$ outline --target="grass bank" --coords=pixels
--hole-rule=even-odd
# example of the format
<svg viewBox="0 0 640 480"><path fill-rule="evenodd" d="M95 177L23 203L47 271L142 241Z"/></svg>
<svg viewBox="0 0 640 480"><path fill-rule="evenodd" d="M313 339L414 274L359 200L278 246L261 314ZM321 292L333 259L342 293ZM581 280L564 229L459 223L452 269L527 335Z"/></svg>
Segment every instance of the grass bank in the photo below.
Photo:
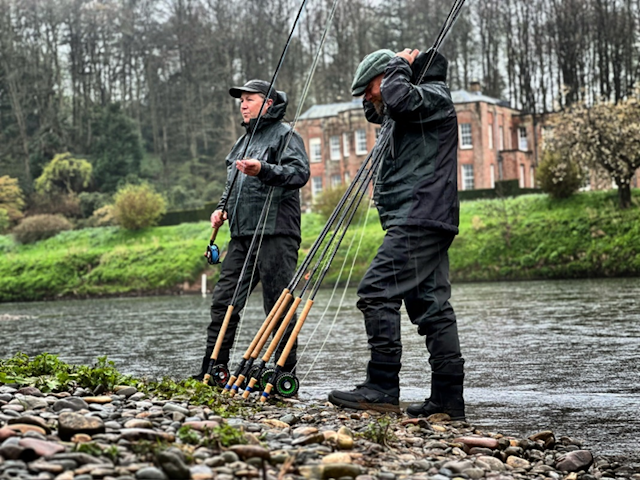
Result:
<svg viewBox="0 0 640 480"><path fill-rule="evenodd" d="M466 202L462 203L460 232L450 251L452 281L477 281L640 276L640 191L633 191L633 208L622 212L617 209L615 192L596 192L582 193L563 201L551 200L545 195L533 195L507 199ZM178 292L196 285L203 271L215 282L220 266L209 267L202 256L211 231L207 222L165 227L158 227L132 232L113 227L64 232L53 238L30 245L17 245L10 236L0 236L0 301L27 301L73 296L77 297ZM357 284L375 254L384 234L379 225L376 212L371 210L365 226L356 225L348 232L325 280L325 286L338 279L340 268L344 264L343 281L352 270L352 283ZM323 227L323 222L318 215L308 214L303 216L302 256L306 254ZM228 232L223 228L216 241L223 249L228 240Z"/></svg>

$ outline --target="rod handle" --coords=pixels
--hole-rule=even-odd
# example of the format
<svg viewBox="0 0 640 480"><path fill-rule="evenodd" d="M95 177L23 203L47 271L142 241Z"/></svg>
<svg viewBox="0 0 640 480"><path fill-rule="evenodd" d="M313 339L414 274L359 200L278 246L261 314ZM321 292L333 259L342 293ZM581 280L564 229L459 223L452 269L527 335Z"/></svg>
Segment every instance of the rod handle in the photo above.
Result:
<svg viewBox="0 0 640 480"><path fill-rule="evenodd" d="M254 387L257 382L257 379L252 377L248 385L243 393L242 397L243 399L247 399L249 396Z"/></svg>
<svg viewBox="0 0 640 480"><path fill-rule="evenodd" d="M217 359L223 342L224 337L230 321L230 319L234 309L234 305L229 305L219 332L214 349L212 353L211 358L215 360Z"/></svg>
<svg viewBox="0 0 640 480"><path fill-rule="evenodd" d="M263 392L260 396L259 401L262 403L266 402L267 399L273 387L274 386L270 383L268 383L265 387L264 391Z"/></svg>

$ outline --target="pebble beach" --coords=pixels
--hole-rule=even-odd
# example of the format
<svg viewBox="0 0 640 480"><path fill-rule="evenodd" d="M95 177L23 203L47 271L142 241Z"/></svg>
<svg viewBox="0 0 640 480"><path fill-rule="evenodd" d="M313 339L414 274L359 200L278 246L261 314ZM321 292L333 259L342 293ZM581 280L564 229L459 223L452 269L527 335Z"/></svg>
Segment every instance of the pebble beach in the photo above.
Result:
<svg viewBox="0 0 640 480"><path fill-rule="evenodd" d="M132 386L115 387L113 392L78 387L70 392L43 393L37 388L6 384L0 386L0 479L82 480L185 479L334 479L379 480L424 479L432 480L473 479L589 480L626 478L640 480L640 469L600 455L583 447L583 441L548 430L538 432L524 439L481 430L466 422L451 422L446 415L435 415L426 419L410 419L405 415L388 412L341 410L329 404L310 404L291 399L259 403L254 400L223 399L231 405L240 401L247 405L240 415L222 415L205 405L193 405L179 397L168 399L149 396Z"/></svg>

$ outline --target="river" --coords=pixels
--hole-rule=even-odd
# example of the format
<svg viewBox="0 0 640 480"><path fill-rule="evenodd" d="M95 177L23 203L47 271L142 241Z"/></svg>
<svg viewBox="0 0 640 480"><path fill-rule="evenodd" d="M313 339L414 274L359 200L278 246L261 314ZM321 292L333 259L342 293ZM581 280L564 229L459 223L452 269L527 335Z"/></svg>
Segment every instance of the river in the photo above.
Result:
<svg viewBox="0 0 640 480"><path fill-rule="evenodd" d="M639 465L640 407L640 279L593 280L468 284L454 284L452 300L458 319L462 349L466 362L465 395L468 421L487 431L524 436L546 429L581 440L596 454L624 457L624 462ZM135 376L183 378L196 371L203 353L209 299L198 296L167 296L0 304L0 359L22 352L31 356L44 352L56 354L68 364L92 364L98 356L108 356L121 372ZM300 399L307 401L323 401L331 388L349 388L362 379L367 356L366 340L360 312L355 308L355 290L337 291L332 300L332 290L320 290L301 334L300 352L309 344L299 361L298 374L301 379ZM403 326L404 353L401 376L402 402L420 401L428 394L429 378L423 340L406 317ZM263 319L261 295L256 291L245 311L233 359L238 359Z"/></svg>

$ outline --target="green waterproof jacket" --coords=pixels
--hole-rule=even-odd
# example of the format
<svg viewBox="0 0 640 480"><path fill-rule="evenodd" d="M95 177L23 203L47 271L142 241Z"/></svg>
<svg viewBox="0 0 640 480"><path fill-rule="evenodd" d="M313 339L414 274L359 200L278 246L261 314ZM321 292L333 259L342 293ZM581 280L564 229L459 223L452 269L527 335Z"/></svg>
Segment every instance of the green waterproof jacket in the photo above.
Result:
<svg viewBox="0 0 640 480"><path fill-rule="evenodd" d="M247 131L235 144L226 158L227 180L225 190L217 208L222 209L226 198L229 197L226 205L231 238L252 236L258 226L258 222L270 188L274 187L264 232L265 235L286 235L301 239L300 225L301 219L300 194L299 189L307 183L310 174L308 159L301 137L287 124L282 122L288 102L285 92L278 91L276 100L266 113L261 117L245 157L260 160L261 170L257 176L249 176L236 170L235 161L240 160L257 119L252 119L249 124L242 123ZM235 171L239 175L229 196L229 190Z"/></svg>
<svg viewBox="0 0 640 480"><path fill-rule="evenodd" d="M428 56L426 52L419 55L412 66L402 57L394 57L386 67L381 87L384 110L383 114L378 114L371 103L364 101L365 115L370 122L383 124L379 138L390 135L389 145L380 154L382 158L374 191L374 198L383 228L402 225L420 226L458 233L459 215L459 202L457 194L457 156L458 134L457 117L449 90L445 83L448 62L439 52L422 80L418 78ZM378 142L375 148L381 148Z"/></svg>

